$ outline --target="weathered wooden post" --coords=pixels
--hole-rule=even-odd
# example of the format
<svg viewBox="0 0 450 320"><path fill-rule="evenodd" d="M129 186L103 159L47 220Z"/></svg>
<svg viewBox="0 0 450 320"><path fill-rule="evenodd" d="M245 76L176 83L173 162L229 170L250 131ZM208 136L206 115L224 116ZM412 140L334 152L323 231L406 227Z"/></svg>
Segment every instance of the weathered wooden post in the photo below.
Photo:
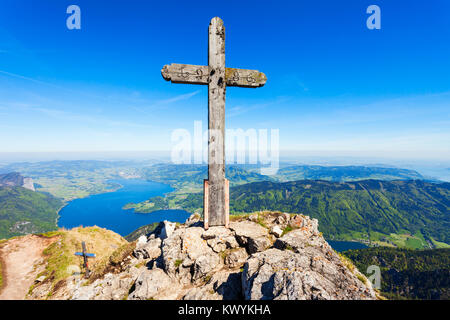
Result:
<svg viewBox="0 0 450 320"><path fill-rule="evenodd" d="M208 66L201 66L178 64L165 65L161 71L165 80L177 83L197 84L208 85L208 179L204 181L204 225L206 230L209 226L228 226L229 218L229 183L225 176L225 95L227 86L245 87L254 88L263 86L267 79L264 73L254 70L226 68L225 63L225 28L220 18L216 17L211 20L209 27L208 58Z"/></svg>
<svg viewBox="0 0 450 320"><path fill-rule="evenodd" d="M209 74L210 76L208 90L208 179L205 183L207 185L208 193L204 192L204 197L208 194L208 206L204 210L205 227L211 226L222 225L228 226L228 220L229 212L225 212L225 198L229 190L225 188L225 95L226 91L225 70L225 30L223 22L220 18L213 18L209 26L209 41L208 46Z"/></svg>

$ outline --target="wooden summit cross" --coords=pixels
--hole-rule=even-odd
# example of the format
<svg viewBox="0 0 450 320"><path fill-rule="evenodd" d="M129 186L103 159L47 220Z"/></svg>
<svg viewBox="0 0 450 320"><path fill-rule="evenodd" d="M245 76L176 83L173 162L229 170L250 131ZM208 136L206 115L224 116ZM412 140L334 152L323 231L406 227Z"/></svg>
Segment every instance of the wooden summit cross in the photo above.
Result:
<svg viewBox="0 0 450 320"><path fill-rule="evenodd" d="M237 69L225 67L225 28L220 18L216 17L211 20L209 27L208 66L177 64L165 65L161 71L163 79L176 83L208 85L208 180L204 180L204 226L206 230L210 226L228 226L229 218L229 183L225 176L225 95L227 86L254 88L263 86L267 79L264 73L254 70Z"/></svg>

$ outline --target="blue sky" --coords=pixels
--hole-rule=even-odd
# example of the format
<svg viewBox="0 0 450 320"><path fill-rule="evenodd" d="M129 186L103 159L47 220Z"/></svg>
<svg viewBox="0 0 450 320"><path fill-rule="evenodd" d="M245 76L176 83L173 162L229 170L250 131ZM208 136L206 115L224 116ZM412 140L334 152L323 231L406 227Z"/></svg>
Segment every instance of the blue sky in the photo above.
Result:
<svg viewBox="0 0 450 320"><path fill-rule="evenodd" d="M450 159L450 1L421 1L382 0L314 1L194 1L38 1L1 0L0 8L0 152L129 151L170 150L171 131L178 128L193 129L195 119L207 124L207 86L170 84L161 78L160 69L167 63L207 64L207 29L211 17L221 16L226 26L226 66L261 70L268 76L266 87L255 89L227 88L226 128L280 129L280 149L304 153L338 154L343 153L358 155ZM66 9L71 3L81 7L81 30L68 30L66 26ZM366 8L373 3L381 7L381 30L368 30Z"/></svg>

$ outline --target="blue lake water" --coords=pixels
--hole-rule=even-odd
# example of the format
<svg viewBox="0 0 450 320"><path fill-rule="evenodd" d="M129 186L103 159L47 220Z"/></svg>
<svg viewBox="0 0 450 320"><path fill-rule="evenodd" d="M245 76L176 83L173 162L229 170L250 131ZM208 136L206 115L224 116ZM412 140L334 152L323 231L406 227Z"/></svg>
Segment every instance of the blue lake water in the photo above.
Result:
<svg viewBox="0 0 450 320"><path fill-rule="evenodd" d="M361 249L368 248L368 246L364 244L358 242L348 241L338 241L326 240L335 251L340 252L352 249Z"/></svg>
<svg viewBox="0 0 450 320"><path fill-rule="evenodd" d="M112 180L109 182L121 184L122 188L114 192L105 193L91 196L85 198L73 200L59 212L60 217L58 223L58 227L71 228L81 226L97 226L111 230L123 236L127 235L141 226L160 221L167 220L177 222L183 222L191 215L183 210L163 210L157 211L147 214L142 214L134 213L133 210L123 210L122 207L126 204L131 202L136 203L141 202L155 196L162 196L166 193L173 191L171 187L165 184L154 182L135 179Z"/></svg>

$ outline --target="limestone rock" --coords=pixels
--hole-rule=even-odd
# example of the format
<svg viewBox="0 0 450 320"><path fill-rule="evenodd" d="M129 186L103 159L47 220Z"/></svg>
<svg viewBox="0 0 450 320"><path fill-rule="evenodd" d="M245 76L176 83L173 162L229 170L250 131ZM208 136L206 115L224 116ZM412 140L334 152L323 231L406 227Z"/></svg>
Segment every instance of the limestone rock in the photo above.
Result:
<svg viewBox="0 0 450 320"><path fill-rule="evenodd" d="M248 252L251 253L257 252L266 249L271 243L269 239L267 238L268 234L268 230L260 225L256 223L249 221L243 221L239 222L230 222L230 229L234 231L237 240L240 245L247 248Z"/></svg>
<svg viewBox="0 0 450 320"><path fill-rule="evenodd" d="M200 279L206 276L218 266L220 262L220 257L216 254L204 254L206 255L202 255L196 259L193 265L193 271L192 280L195 281Z"/></svg>
<svg viewBox="0 0 450 320"><path fill-rule="evenodd" d="M193 289L188 291L188 293L182 299L189 300L236 300L242 298L241 283L241 273L237 272L219 271L213 275L209 281L204 285Z"/></svg>
<svg viewBox="0 0 450 320"><path fill-rule="evenodd" d="M143 245L146 243L147 243L147 236L143 235L141 236L137 239L137 241L136 246Z"/></svg>
<svg viewBox="0 0 450 320"><path fill-rule="evenodd" d="M309 247L316 247L320 248L324 247L329 250L332 250L328 243L320 236L313 231L315 230L306 230L296 229L286 234L282 237L276 240L273 246L282 250L287 249L291 249L297 253L301 253L304 248Z"/></svg>
<svg viewBox="0 0 450 320"><path fill-rule="evenodd" d="M162 239L165 239L171 236L171 235L174 231L176 226L176 223L167 221L163 221L163 224L160 235L158 236Z"/></svg>
<svg viewBox="0 0 450 320"><path fill-rule="evenodd" d="M139 241L143 237L139 238L135 249L133 252L133 256L137 258L138 259L154 259L158 258L161 254L161 244L162 242L160 238L156 238L152 239L147 242L143 243Z"/></svg>
<svg viewBox="0 0 450 320"><path fill-rule="evenodd" d="M135 300L158 299L192 299L197 300L224 299L375 299L375 293L371 285L357 269L344 260L332 249L319 232L317 220L301 215L292 215L275 212L260 212L254 220L263 223L267 228L251 220L234 221L230 223L230 228L215 226L205 231L194 215L185 224L175 228L175 224L166 221L160 224L157 232L138 238L135 249L132 254L119 261L120 268L114 268L91 283L79 276L72 275L58 285L58 290L51 295L51 299L111 300L130 299ZM44 280L35 284L32 299L47 299L53 287L51 281ZM282 235L282 231L288 224L293 226L293 230Z"/></svg>
<svg viewBox="0 0 450 320"><path fill-rule="evenodd" d="M128 298L130 300L136 300L161 299L169 299L177 296L176 290L179 285L172 279L162 270L158 268L150 270L146 270L141 273L136 280L134 286L134 290L130 294Z"/></svg>
<svg viewBox="0 0 450 320"><path fill-rule="evenodd" d="M221 296L214 291L210 286L206 287L207 286L203 286L201 287L197 287L193 288L187 292L187 293L183 298L183 300L221 300Z"/></svg>
<svg viewBox="0 0 450 320"><path fill-rule="evenodd" d="M273 248L252 255L245 264L242 276L243 290L245 299L253 299L302 300L331 299L375 299L375 292L363 283L344 266L335 265L320 256L309 256L301 255L289 250L284 251ZM321 266L311 269L311 264L316 260L321 260Z"/></svg>
<svg viewBox="0 0 450 320"><path fill-rule="evenodd" d="M281 237L281 236L283 232L283 231L279 226L275 225L276 226L272 226L270 230L270 233L277 237L277 238Z"/></svg>
<svg viewBox="0 0 450 320"><path fill-rule="evenodd" d="M164 269L169 275L176 277L183 283L187 285L191 280L196 281L219 266L220 259L217 253L207 244L206 240L202 239L202 235L204 231L202 227L192 227L184 228L178 229L168 238L163 241L162 250L162 257Z"/></svg>
<svg viewBox="0 0 450 320"><path fill-rule="evenodd" d="M214 275L209 283L212 283L214 291L218 293L222 298L224 300L233 300L242 299L241 272L223 272L219 272Z"/></svg>
<svg viewBox="0 0 450 320"><path fill-rule="evenodd" d="M76 290L74 292L71 299L74 300L91 300L95 297L96 293L94 288L91 286L82 286L84 287L80 287Z"/></svg>
<svg viewBox="0 0 450 320"><path fill-rule="evenodd" d="M289 221L291 217L290 214L286 213L281 213L275 218L274 223L281 226L285 227Z"/></svg>
<svg viewBox="0 0 450 320"><path fill-rule="evenodd" d="M225 264L226 265L230 268L235 268L240 267L244 264L247 259L248 255L246 249L244 248L239 248L237 249L232 251L226 256L224 260Z"/></svg>
<svg viewBox="0 0 450 320"><path fill-rule="evenodd" d="M305 220L301 215L296 215L292 217L291 217L288 223L290 227L295 228L302 228L304 226Z"/></svg>
<svg viewBox="0 0 450 320"><path fill-rule="evenodd" d="M188 226L200 226L200 224L202 224L200 220L200 215L195 213L194 213L185 221L185 225Z"/></svg>
<svg viewBox="0 0 450 320"><path fill-rule="evenodd" d="M272 245L272 243L268 238L267 236L260 236L262 237L252 238L248 238L248 241L247 250L250 254L266 250L266 249Z"/></svg>
<svg viewBox="0 0 450 320"><path fill-rule="evenodd" d="M235 248L239 246L233 233L228 229L224 227L211 227L203 233L202 238L207 241L207 243L214 252L218 253L223 251L227 249Z"/></svg>

